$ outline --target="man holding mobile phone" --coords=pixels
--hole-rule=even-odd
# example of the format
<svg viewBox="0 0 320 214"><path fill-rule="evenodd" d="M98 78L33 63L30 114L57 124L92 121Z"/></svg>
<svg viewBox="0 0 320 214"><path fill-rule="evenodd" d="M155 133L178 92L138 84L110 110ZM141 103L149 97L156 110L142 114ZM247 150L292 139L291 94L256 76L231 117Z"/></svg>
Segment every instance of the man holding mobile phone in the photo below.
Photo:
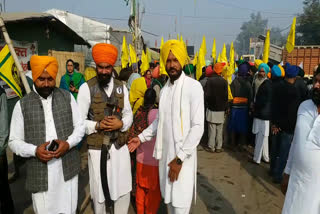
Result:
<svg viewBox="0 0 320 214"><path fill-rule="evenodd" d="M17 102L14 109L11 124L11 131L9 139L9 147L17 155L27 158L27 168L26 189L32 193L33 208L36 214L55 214L59 213L70 214L76 214L78 194L78 174L80 170L80 158L78 150L75 146L81 141L85 131L85 127L83 122L80 118L78 107L74 98L69 92L55 87L58 68L57 60L53 57L35 55L31 57L31 66L34 85L34 90ZM54 142L59 145L55 145L56 149L48 149L49 147L54 146Z"/></svg>

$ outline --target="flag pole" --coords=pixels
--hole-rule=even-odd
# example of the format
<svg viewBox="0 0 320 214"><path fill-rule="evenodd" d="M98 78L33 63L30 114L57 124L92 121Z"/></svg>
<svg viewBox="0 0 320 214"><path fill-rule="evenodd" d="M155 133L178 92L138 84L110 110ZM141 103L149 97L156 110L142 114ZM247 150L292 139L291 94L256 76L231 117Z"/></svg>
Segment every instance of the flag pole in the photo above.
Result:
<svg viewBox="0 0 320 214"><path fill-rule="evenodd" d="M22 68L21 64L20 64L17 56L8 33L6 29L5 24L2 17L0 17L0 27L4 37L5 41L9 48L11 54L14 60L16 66L20 75L23 85L26 91L26 93L30 93L31 91L25 75Z"/></svg>

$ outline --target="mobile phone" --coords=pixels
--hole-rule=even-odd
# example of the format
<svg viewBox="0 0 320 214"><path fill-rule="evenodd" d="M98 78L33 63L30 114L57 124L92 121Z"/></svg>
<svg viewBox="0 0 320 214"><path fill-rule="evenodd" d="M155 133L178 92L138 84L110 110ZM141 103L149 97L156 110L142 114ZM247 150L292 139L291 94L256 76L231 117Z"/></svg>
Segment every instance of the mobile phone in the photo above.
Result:
<svg viewBox="0 0 320 214"><path fill-rule="evenodd" d="M70 86L73 86L74 88L74 83L72 79L70 82Z"/></svg>
<svg viewBox="0 0 320 214"><path fill-rule="evenodd" d="M54 140L52 140L47 149L49 151L53 151L53 152L57 150L59 146L59 144Z"/></svg>

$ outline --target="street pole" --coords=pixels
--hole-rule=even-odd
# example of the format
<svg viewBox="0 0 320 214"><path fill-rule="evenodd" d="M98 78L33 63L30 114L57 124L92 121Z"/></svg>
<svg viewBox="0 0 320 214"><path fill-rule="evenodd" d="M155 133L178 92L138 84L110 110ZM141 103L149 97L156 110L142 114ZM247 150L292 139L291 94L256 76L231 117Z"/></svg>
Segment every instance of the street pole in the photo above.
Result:
<svg viewBox="0 0 320 214"><path fill-rule="evenodd" d="M23 85L26 91L26 93L30 93L31 91L25 75L22 68L21 63L20 65L19 60L14 49L12 42L6 29L5 24L1 16L0 19L0 27L4 37L5 41L9 48L11 54L14 60L16 66L20 75Z"/></svg>

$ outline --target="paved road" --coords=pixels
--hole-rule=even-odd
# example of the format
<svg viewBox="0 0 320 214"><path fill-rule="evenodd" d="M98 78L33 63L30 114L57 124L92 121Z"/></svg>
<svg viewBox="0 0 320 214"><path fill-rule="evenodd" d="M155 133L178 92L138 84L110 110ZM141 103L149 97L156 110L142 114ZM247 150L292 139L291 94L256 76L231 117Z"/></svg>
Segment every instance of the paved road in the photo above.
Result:
<svg viewBox="0 0 320 214"><path fill-rule="evenodd" d="M228 150L222 153L208 153L199 146L198 153L198 172L197 179L198 179L196 204L193 204L191 211L194 214L204 214L208 213L227 214L276 214L281 213L281 209L283 204L284 198L278 185L273 184L267 173L268 169L268 165L264 164L260 165L256 165L248 162L248 152L232 152ZM21 170L21 177L11 185L11 188L16 208L18 213L33 214L30 195L24 191L24 184L25 170ZM88 194L88 186L86 185L87 173L80 177L81 192L79 198L80 204L84 199L86 194ZM84 212L86 214L92 214L91 204L89 203ZM12 162L12 155L9 154L9 161ZM165 207L162 207L161 213L165 213ZM129 213L134 213L131 207ZM10 167L11 171L13 167L11 163Z"/></svg>

